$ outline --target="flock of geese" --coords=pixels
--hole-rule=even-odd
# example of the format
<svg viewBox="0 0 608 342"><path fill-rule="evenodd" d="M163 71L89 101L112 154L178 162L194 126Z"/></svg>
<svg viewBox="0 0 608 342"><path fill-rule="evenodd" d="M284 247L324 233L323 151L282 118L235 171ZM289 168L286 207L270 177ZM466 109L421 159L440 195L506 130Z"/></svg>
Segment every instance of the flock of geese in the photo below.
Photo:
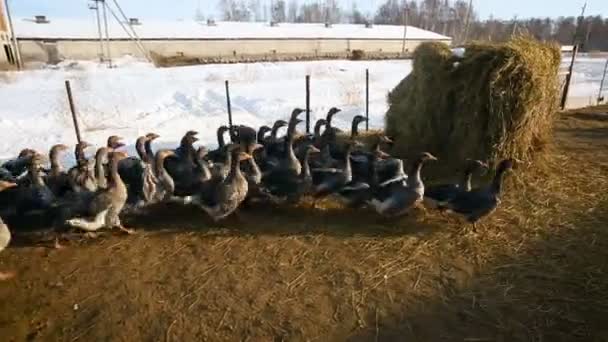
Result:
<svg viewBox="0 0 608 342"><path fill-rule="evenodd" d="M494 211L500 202L501 181L505 172L513 167L513 160L505 160L500 163L490 184L472 189L471 180L473 174L489 167L481 161L467 160L464 175L460 182L425 187L421 175L423 163L438 160L431 153L421 153L412 163L409 172L405 173L402 160L389 156L382 148L393 141L381 134L369 147L359 141L359 125L367 120L359 114L353 118L350 139L338 139L339 135L348 135L332 125L332 120L341 109L331 108L326 117L315 122L314 134L299 135L296 128L302 121L299 117L305 110L295 108L288 121L278 120L271 126L262 126L257 130L248 126L219 127L217 131L218 148L211 151L204 147L194 148L198 132L187 131L177 148L153 151L152 144L159 136L153 133L138 138L136 142L137 157L130 157L120 149L124 146L119 136L108 137L107 145L98 149L93 158L87 158L85 151L92 145L80 141L74 149L76 165L65 172L60 162L60 156L70 148L64 145L53 145L48 156L26 148L17 157L0 165L0 216L22 217L33 213L45 216L52 227L72 227L92 234L102 228L117 228L128 233L134 233L121 224L120 215L123 210L137 210L156 203L178 201L201 208L215 221L229 217L243 202L296 203L304 197L313 197L313 208L317 200L332 195L349 207L371 207L382 217L400 217L419 203L463 215L471 224ZM11 237L9 229L0 218L0 251L8 245ZM0 273L0 279L8 278L12 274ZM286 135L278 134L286 126ZM61 247L55 237L55 247Z"/></svg>

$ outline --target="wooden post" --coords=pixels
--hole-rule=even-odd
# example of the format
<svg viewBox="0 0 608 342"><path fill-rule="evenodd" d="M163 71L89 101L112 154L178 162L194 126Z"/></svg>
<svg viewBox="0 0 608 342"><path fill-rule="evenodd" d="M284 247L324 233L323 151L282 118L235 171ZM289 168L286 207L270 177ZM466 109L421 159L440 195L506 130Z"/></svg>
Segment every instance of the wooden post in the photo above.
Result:
<svg viewBox="0 0 608 342"><path fill-rule="evenodd" d="M568 95L574 66L578 50L578 45L574 45L572 53L572 57L568 72L566 76L566 80L561 100L560 106L563 111L566 107Z"/></svg>
<svg viewBox="0 0 608 342"><path fill-rule="evenodd" d="M599 91L598 93L597 104L601 104L599 103L602 102L603 98L602 93L604 86L605 81L607 73L608 73L608 60L607 58L606 62L602 78L600 85Z"/></svg>
<svg viewBox="0 0 608 342"><path fill-rule="evenodd" d="M76 135L78 144L79 143L81 143L81 136L77 119L76 114L73 98L70 84L69 80L66 80L65 83L68 99L69 104L72 117Z"/></svg>
<svg viewBox="0 0 608 342"><path fill-rule="evenodd" d="M305 81L306 87L306 131L308 135L310 132L310 75L306 75L306 83Z"/></svg>
<svg viewBox="0 0 608 342"><path fill-rule="evenodd" d="M233 125L232 118L231 104L229 88L229 82L227 79L225 82L225 87L227 103L228 120L229 126L232 130Z"/></svg>
<svg viewBox="0 0 608 342"><path fill-rule="evenodd" d="M366 120L366 131L369 131L369 69L366 69Z"/></svg>

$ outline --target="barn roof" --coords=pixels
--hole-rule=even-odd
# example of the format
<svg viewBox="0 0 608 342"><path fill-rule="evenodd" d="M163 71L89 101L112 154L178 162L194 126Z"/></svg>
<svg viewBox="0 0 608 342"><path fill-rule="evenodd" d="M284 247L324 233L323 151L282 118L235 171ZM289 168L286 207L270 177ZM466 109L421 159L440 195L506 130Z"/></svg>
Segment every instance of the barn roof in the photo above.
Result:
<svg viewBox="0 0 608 342"><path fill-rule="evenodd" d="M328 28L322 23L281 23L276 26L271 26L265 22L217 22L215 26L210 26L205 22L199 22L191 20L176 21L140 19L140 24L133 26L141 39L246 39L279 38L304 39L309 38L342 39L403 39L404 27L393 25L375 25L367 29L365 25L345 24L335 24ZM15 31L18 38L25 39L98 39L98 28L94 19L87 20L79 19L49 18L47 23L38 23L32 18L21 18L14 21ZM448 40L452 38L429 31L414 27L408 25L407 34L407 39L420 40ZM109 19L109 34L112 39L122 39L129 38L117 22Z"/></svg>

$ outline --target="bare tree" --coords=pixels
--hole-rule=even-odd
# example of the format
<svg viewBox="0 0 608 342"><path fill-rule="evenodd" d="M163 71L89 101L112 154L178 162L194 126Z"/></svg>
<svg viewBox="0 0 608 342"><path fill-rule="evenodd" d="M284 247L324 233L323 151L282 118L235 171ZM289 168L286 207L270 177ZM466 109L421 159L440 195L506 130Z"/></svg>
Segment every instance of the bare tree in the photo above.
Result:
<svg viewBox="0 0 608 342"><path fill-rule="evenodd" d="M291 0L289 3L287 13L287 21L290 22L296 22L298 15L298 4L297 0Z"/></svg>

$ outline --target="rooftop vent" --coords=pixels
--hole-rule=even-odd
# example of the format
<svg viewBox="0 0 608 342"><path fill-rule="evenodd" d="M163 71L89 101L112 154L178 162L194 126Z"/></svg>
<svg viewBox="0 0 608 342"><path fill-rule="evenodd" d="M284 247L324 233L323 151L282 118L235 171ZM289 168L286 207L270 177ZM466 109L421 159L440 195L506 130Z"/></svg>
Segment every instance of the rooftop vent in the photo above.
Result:
<svg viewBox="0 0 608 342"><path fill-rule="evenodd" d="M36 15L34 18L35 22L39 24L45 24L50 22L46 17L45 15Z"/></svg>
<svg viewBox="0 0 608 342"><path fill-rule="evenodd" d="M215 26L217 25L214 19L207 19L207 25L210 26Z"/></svg>
<svg viewBox="0 0 608 342"><path fill-rule="evenodd" d="M129 18L129 24L132 25L141 25L141 23L138 18Z"/></svg>
<svg viewBox="0 0 608 342"><path fill-rule="evenodd" d="M332 26L333 25L329 22L325 22L325 24L324 24L326 28L331 28Z"/></svg>
<svg viewBox="0 0 608 342"><path fill-rule="evenodd" d="M372 28L373 26L371 22L367 21L366 21L364 25L365 25L365 28Z"/></svg>

